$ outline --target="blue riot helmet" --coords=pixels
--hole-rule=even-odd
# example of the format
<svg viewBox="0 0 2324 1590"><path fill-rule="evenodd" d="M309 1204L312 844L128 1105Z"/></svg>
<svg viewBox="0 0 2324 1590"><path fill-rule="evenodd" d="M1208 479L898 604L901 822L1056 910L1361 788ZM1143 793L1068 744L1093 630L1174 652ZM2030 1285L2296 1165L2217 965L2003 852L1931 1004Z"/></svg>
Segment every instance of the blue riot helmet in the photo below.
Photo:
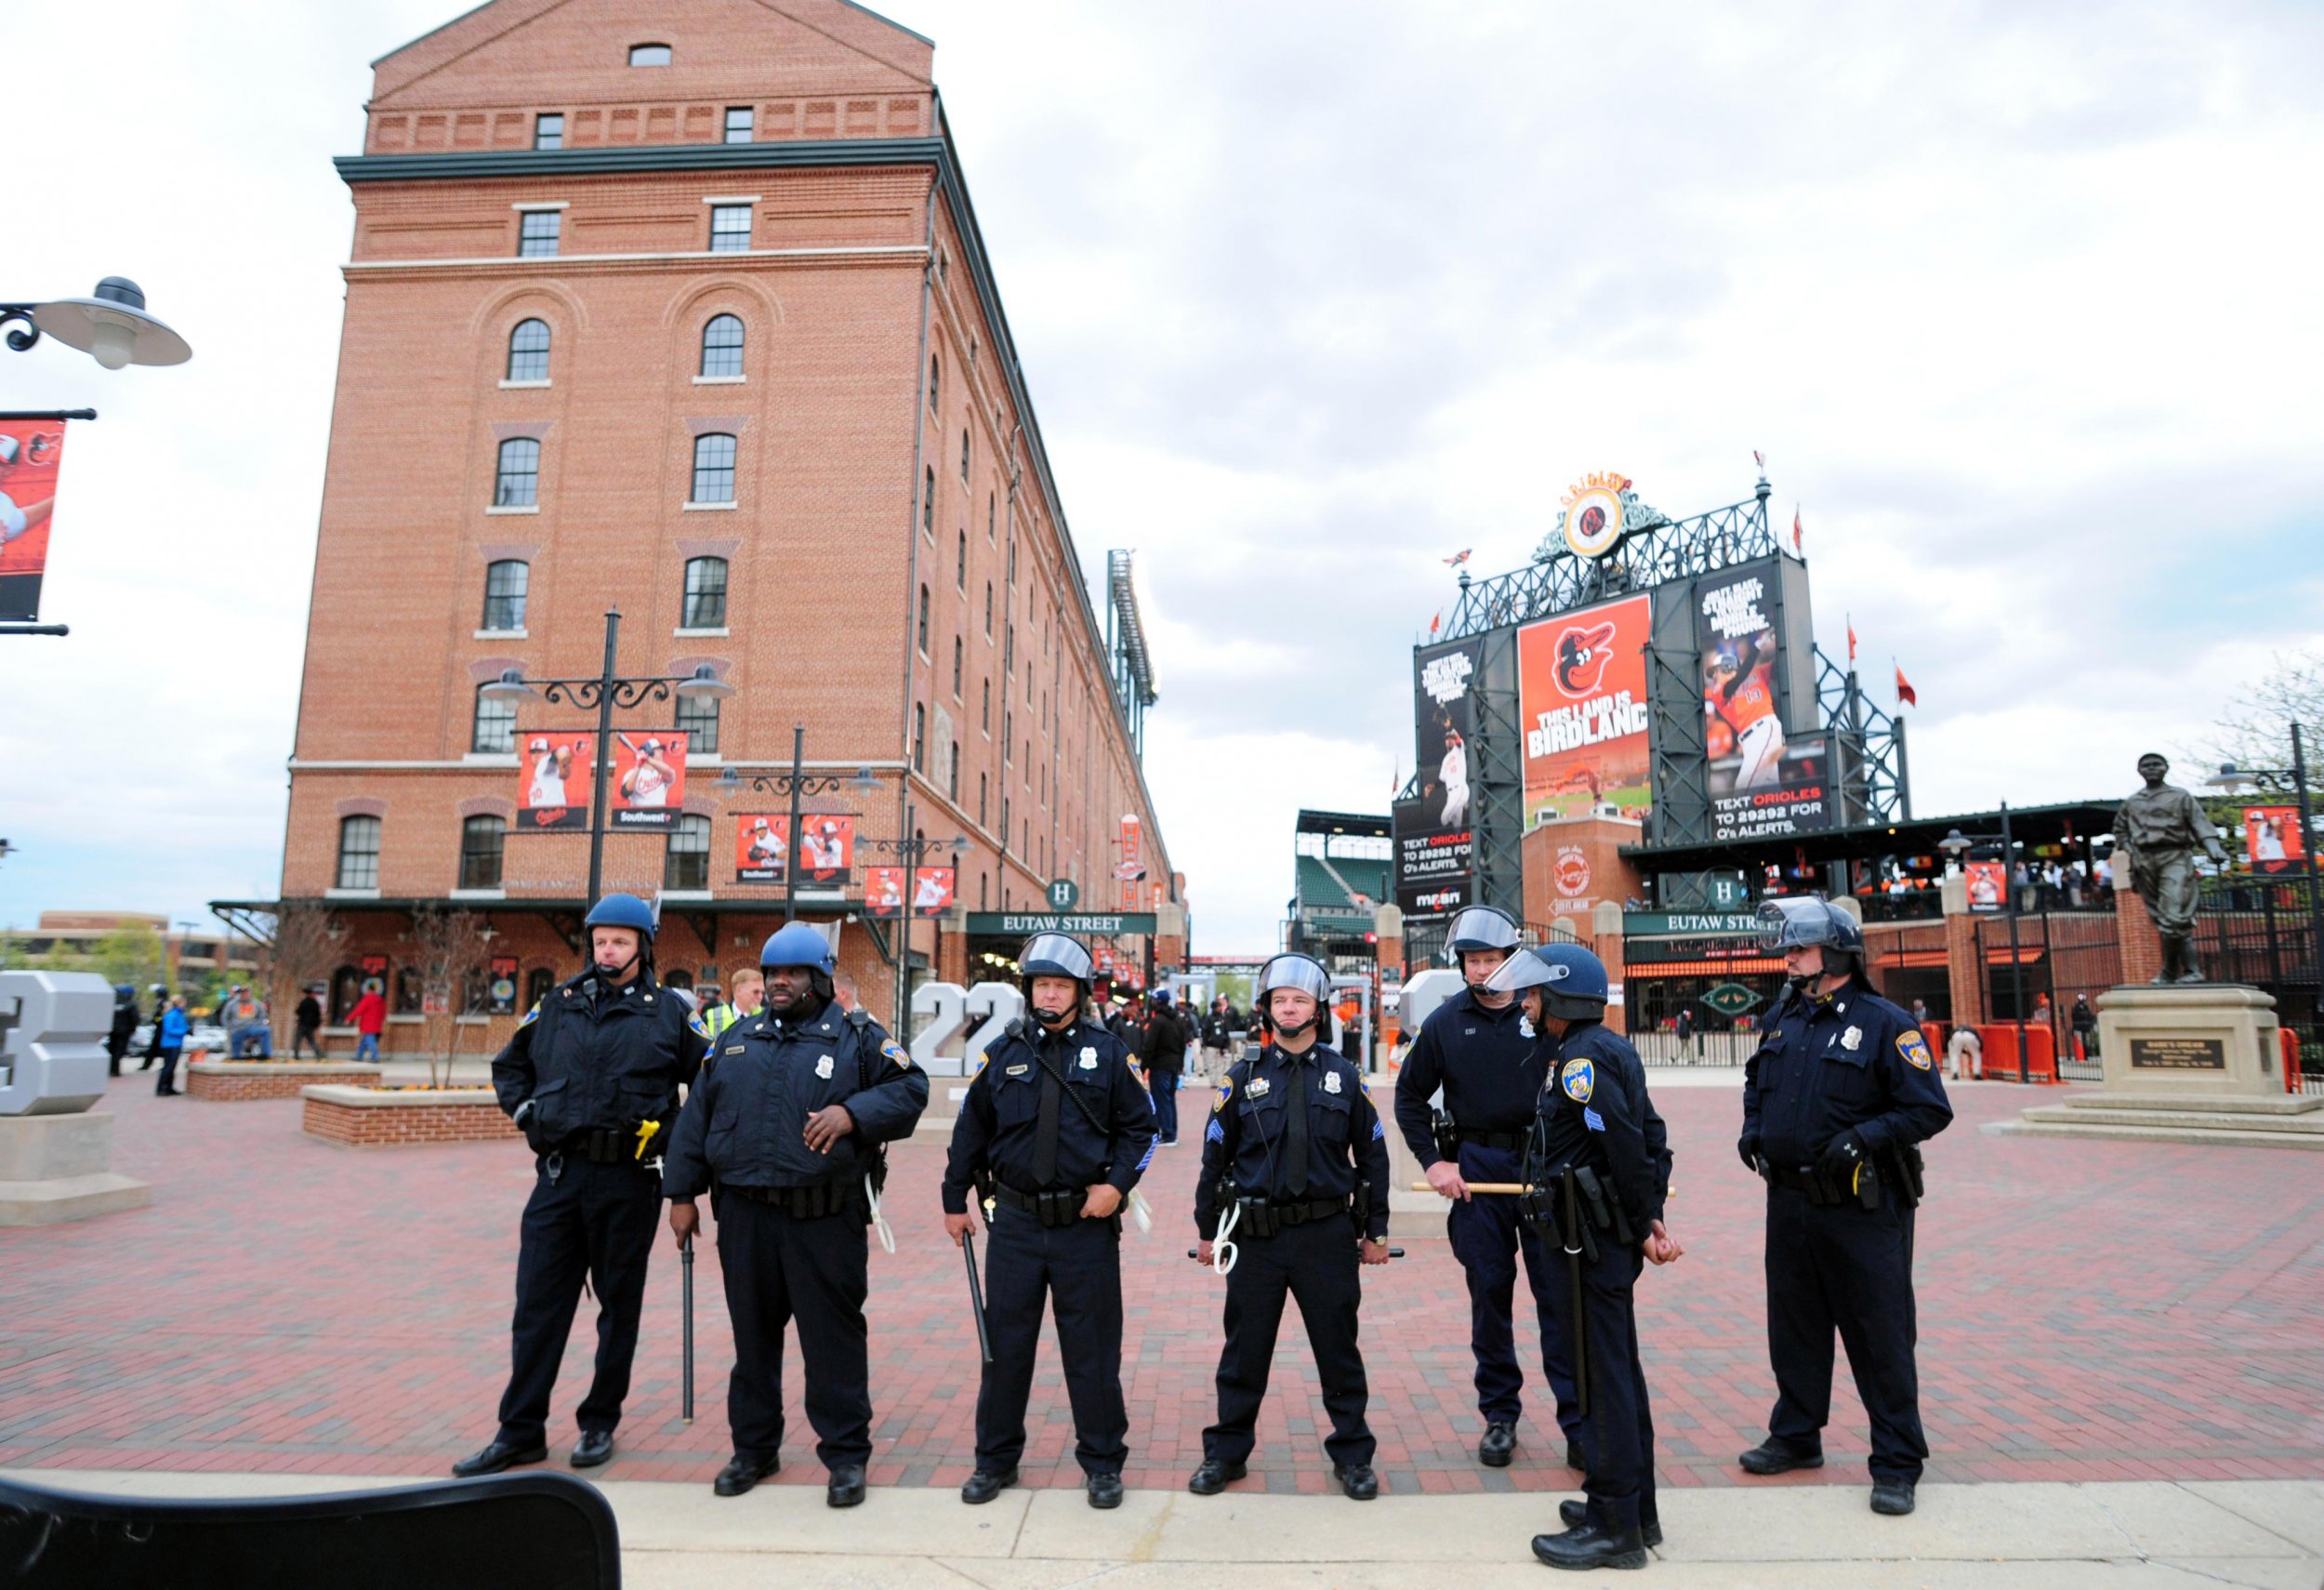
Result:
<svg viewBox="0 0 2324 1590"><path fill-rule="evenodd" d="M1530 988L1539 989L1544 1015L1568 1021L1603 1020L1610 984L1604 962L1591 950L1572 942L1556 941L1518 952L1496 969L1484 987L1496 993L1520 993Z"/></svg>
<svg viewBox="0 0 2324 1590"><path fill-rule="evenodd" d="M1303 954L1278 954L1264 964L1254 983L1253 999L1265 1029L1293 1037L1312 1026L1319 1026L1330 995L1330 976L1321 963ZM1307 994L1315 1000L1315 1014L1307 1022L1294 1027L1279 1027L1272 1013L1270 994L1276 989L1289 989Z"/></svg>
<svg viewBox="0 0 2324 1590"><path fill-rule="evenodd" d="M653 962L653 947L658 925L653 908L638 896L625 893L612 893L602 896L585 917L584 929L604 926L629 929L639 934L639 949L635 961L651 969ZM627 966L603 970L626 975Z"/></svg>
<svg viewBox="0 0 2324 1590"><path fill-rule="evenodd" d="M1763 902L1757 913L1762 947L1777 954L1795 947L1819 947L1822 951L1827 973L1854 973L1860 968L1864 943L1861 928L1852 915L1820 896L1785 896Z"/></svg>
<svg viewBox="0 0 2324 1590"><path fill-rule="evenodd" d="M1027 1003L1038 1012L1032 1000L1034 980L1040 976L1067 977L1076 984L1078 995L1073 1007L1056 1023L1044 1022L1044 1026L1063 1026L1076 1018L1089 994L1094 965L1089 950L1076 939L1063 934L1044 933L1032 935L1022 948L1018 957L1022 989Z"/></svg>
<svg viewBox="0 0 2324 1590"><path fill-rule="evenodd" d="M822 932L808 923L792 921L780 928L764 942L759 958L762 974L779 967L806 967L810 972L811 987L817 998L827 1002L833 996L833 975L836 971L836 957L830 942Z"/></svg>

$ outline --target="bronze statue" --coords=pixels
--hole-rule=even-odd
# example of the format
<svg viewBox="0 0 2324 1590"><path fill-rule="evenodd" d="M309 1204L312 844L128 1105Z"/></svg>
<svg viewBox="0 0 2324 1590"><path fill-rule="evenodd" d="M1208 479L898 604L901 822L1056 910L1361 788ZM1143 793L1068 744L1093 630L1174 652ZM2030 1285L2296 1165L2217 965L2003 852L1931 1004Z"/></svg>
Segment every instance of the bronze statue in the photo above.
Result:
<svg viewBox="0 0 2324 1590"><path fill-rule="evenodd" d="M2163 965L2155 984L2204 982L2192 945L2198 884L2192 854L2199 845L2222 867L2228 861L2209 818L2190 791L2163 783L2170 762L2159 753L2146 753L2136 764L2146 785L2122 803L2114 824L2117 868L2127 866L2129 884L2143 901L2161 938Z"/></svg>

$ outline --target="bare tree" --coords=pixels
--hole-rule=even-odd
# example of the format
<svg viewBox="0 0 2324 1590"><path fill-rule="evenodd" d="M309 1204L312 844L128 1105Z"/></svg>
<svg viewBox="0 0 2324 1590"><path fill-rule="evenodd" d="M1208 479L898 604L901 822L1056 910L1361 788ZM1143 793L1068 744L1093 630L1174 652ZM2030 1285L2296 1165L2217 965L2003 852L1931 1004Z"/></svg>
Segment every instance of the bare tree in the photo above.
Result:
<svg viewBox="0 0 2324 1590"><path fill-rule="evenodd" d="M2270 670L2228 703L2227 710L2197 751L2214 766L2228 762L2246 770L2265 770L2258 788L2269 794L2288 794L2290 779L2265 775L2291 768L2291 724L2301 723L2312 790L2318 785L2318 735L2324 735L2324 651L2307 650L2275 655Z"/></svg>
<svg viewBox="0 0 2324 1590"><path fill-rule="evenodd" d="M429 906L415 909L404 941L410 946L422 980L424 1005L438 1005L449 1027L448 1039L441 1048L442 1072L438 1070L438 1049L431 1043L429 1061L430 1086L449 1087L463 1027L457 1017L466 1011L468 990L483 975L489 965L490 943L483 920L472 912ZM427 1020L431 1040L435 1031L433 1012Z"/></svg>
<svg viewBox="0 0 2324 1590"><path fill-rule="evenodd" d="M267 994L279 1045L289 1027L303 989L328 977L336 964L347 930L332 912L310 902L285 901L275 916L272 934L260 949L259 976Z"/></svg>

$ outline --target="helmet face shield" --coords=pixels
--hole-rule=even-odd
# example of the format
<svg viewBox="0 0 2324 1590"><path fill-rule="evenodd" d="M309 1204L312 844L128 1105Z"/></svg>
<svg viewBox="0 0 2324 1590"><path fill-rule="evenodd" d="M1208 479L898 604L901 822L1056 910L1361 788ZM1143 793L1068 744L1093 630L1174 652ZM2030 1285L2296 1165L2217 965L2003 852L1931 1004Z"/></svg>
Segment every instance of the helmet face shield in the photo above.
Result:
<svg viewBox="0 0 2324 1590"><path fill-rule="evenodd" d="M1327 1001L1330 990L1329 977L1320 963L1303 955L1287 954L1273 958L1262 968L1255 984L1254 1000L1263 1007L1270 993L1277 989L1288 989L1307 994L1320 1005Z"/></svg>
<svg viewBox="0 0 2324 1590"><path fill-rule="evenodd" d="M1797 947L1820 947L1852 952L1860 950L1863 938L1853 919L1822 898L1812 896L1786 896L1763 902L1757 914L1762 947L1776 953Z"/></svg>
<svg viewBox="0 0 2324 1590"><path fill-rule="evenodd" d="M1512 949L1518 947L1522 936L1514 921L1496 907L1470 907L1457 914L1448 927L1446 943L1446 948L1456 953L1475 950Z"/></svg>
<svg viewBox="0 0 2324 1590"><path fill-rule="evenodd" d="M1024 976L1052 975L1071 978L1086 985L1093 974L1093 961L1089 950L1076 940L1065 934L1046 933L1037 934L1028 940L1019 956L1020 970Z"/></svg>
<svg viewBox="0 0 2324 1590"><path fill-rule="evenodd" d="M1528 988L1543 986L1554 980L1564 969L1552 967L1532 951L1518 951L1495 968L1481 987L1489 992L1515 994Z"/></svg>

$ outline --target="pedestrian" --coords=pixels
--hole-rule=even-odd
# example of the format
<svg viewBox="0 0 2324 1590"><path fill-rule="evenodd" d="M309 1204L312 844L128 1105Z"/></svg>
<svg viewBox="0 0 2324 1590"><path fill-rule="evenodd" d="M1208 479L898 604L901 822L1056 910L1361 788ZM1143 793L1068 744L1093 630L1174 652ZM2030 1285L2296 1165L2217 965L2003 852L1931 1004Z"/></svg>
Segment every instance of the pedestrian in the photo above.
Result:
<svg viewBox="0 0 2324 1590"><path fill-rule="evenodd" d="M1314 1358L1332 1433L1323 1443L1344 1495L1364 1502L1379 1495L1375 1439L1367 1423L1367 1384L1357 1338L1362 1288L1358 1265L1386 1264L1390 1165L1384 1133L1357 1067L1315 1040L1330 980L1322 965L1302 954L1274 956L1261 969L1253 992L1271 1041L1229 1070L1213 1104L1195 1199L1199 1263L1213 1264L1228 1243L1223 1345L1217 1372L1219 1420L1204 1431L1204 1458L1189 1482L1192 1492L1208 1497L1246 1475L1287 1294L1297 1301Z"/></svg>
<svg viewBox="0 0 2324 1590"><path fill-rule="evenodd" d="M1835 1330L1846 1344L1850 1367L1870 1425L1871 1510L1885 1515L1909 1514L1928 1451L1918 1407L1916 1305L1911 1275L1915 1207L1922 1186L1919 1143L1944 1130L1953 1117L1924 1036L1907 1013L1877 995L1864 974L1862 933L1853 919L1823 899L1796 895L1766 902L1760 909L1765 947L1783 955L1790 982L1746 1072L1740 1158L1768 1182L1764 1259L1770 1356L1778 1391L1765 1440L1737 1460L1748 1473L1765 1475L1822 1465L1822 1430L1829 1420Z"/></svg>
<svg viewBox="0 0 2324 1590"><path fill-rule="evenodd" d="M121 1075L121 1064L128 1050L138 1025L138 1013L135 990L132 985L117 985L106 1046L109 1064L109 1077L117 1078Z"/></svg>
<svg viewBox="0 0 2324 1590"><path fill-rule="evenodd" d="M1142 1056L1152 1103L1152 1114L1161 1146L1175 1146L1178 1139L1177 1093L1181 1082L1185 1053L1185 1032L1177 1020L1169 992L1158 989L1153 997L1151 1014L1144 1035Z"/></svg>
<svg viewBox="0 0 2324 1590"><path fill-rule="evenodd" d="M736 971L728 981L733 993L731 1001L719 1004L706 1014L705 1022L715 1039L738 1023L758 1014L763 1006L764 982L762 974L757 968L745 968Z"/></svg>
<svg viewBox="0 0 2324 1590"><path fill-rule="evenodd" d="M272 1037L266 1006L244 985L234 985L220 1014L222 1025L227 1027L229 1035L229 1059L242 1060L249 1049L256 1047L260 1059L271 1060Z"/></svg>
<svg viewBox="0 0 2324 1590"><path fill-rule="evenodd" d="M175 1073L191 1025L182 995L172 1000L156 1025L160 1060L160 1067L155 1089L156 1096L174 1096L178 1091L175 1086Z"/></svg>
<svg viewBox="0 0 2324 1590"><path fill-rule="evenodd" d="M1924 1027L1929 1019L1929 1014L1925 1003L1922 999L1917 997L1911 1001L1910 1012L1915 1026Z"/></svg>
<svg viewBox="0 0 2324 1590"><path fill-rule="evenodd" d="M325 1058L320 1041L324 1014L316 987L308 987L296 1008L292 1059L298 1059L303 1050L318 1060Z"/></svg>
<svg viewBox="0 0 2324 1590"><path fill-rule="evenodd" d="M1085 945L1066 935L1042 933L1027 942L1018 957L1029 1017L1012 1021L978 1063L957 1119L942 1190L945 1229L957 1246L979 1228L968 1199L974 1186L987 1213L984 1313L993 1358L984 1368L976 1411L975 1470L961 1491L962 1501L980 1505L1016 1483L1026 1438L1025 1416L1047 1293L1052 1310L1089 1504L1103 1510L1120 1505L1128 1421L1121 1381L1120 1210L1158 1146L1153 1109L1120 1041L1085 1019L1092 961Z"/></svg>
<svg viewBox="0 0 2324 1590"><path fill-rule="evenodd" d="M1446 941L1468 987L1430 1014L1413 1044L1397 1080L1393 1109L1398 1128L1432 1187L1449 1203L1446 1228L1451 1253L1462 1266L1471 1305L1473 1383L1484 1430L1476 1454L1486 1466L1507 1467L1513 1459L1524 1381L1516 1355L1512 1314L1521 1257L1539 1329L1544 1380L1551 1390L1567 1468L1583 1467L1574 1382L1553 1300L1563 1280L1563 1260L1540 1231L1519 1221L1516 1205L1507 1197L1472 1198L1468 1182L1517 1183L1550 1056L1512 994L1490 987L1490 975L1517 952L1522 938L1515 920L1497 907L1472 905L1452 918ZM1442 1088L1445 1112L1437 1113L1430 1101Z"/></svg>
<svg viewBox="0 0 2324 1590"><path fill-rule="evenodd" d="M2069 1017L2072 1034L2079 1048L2078 1058L2090 1059L2098 1056L2098 1021L2086 995L2077 993Z"/></svg>
<svg viewBox="0 0 2324 1590"><path fill-rule="evenodd" d="M350 1013L350 1019L359 1034L355 1057L356 1061L376 1061L379 1059L379 1040L386 1020L386 1002L378 979L367 979L363 987L363 991Z"/></svg>
<svg viewBox="0 0 2324 1590"><path fill-rule="evenodd" d="M1603 961L1575 942L1554 942L1513 956L1492 974L1491 988L1521 997L1548 1057L1542 1067L1546 1081L1527 1156L1525 1182L1544 1192L1520 1208L1552 1234L1568 1263L1568 1285L1558 1297L1562 1331L1586 1397L1578 1433L1586 1460L1583 1501L1561 1504L1562 1532L1533 1537L1536 1557L1560 1569L1644 1568L1648 1547L1662 1544L1653 1474L1653 1427L1637 1338L1633 1291L1644 1263L1668 1264L1684 1253L1662 1222L1672 1159L1635 1049L1603 1025L1610 984Z"/></svg>
<svg viewBox="0 0 2324 1590"><path fill-rule="evenodd" d="M168 993L164 985L156 984L148 988L152 1000L146 1048L139 1066L140 1071L152 1068L161 1057L164 1018L170 1003Z"/></svg>
<svg viewBox="0 0 2324 1590"><path fill-rule="evenodd" d="M452 1467L463 1478L544 1460L550 1397L586 1279L600 1305L594 1379L578 1409L574 1467L594 1467L608 1462L630 1380L649 1259L660 1211L659 1156L679 1113L679 1090L695 1078L709 1040L689 1006L658 983L654 968L654 917L642 899L618 892L599 899L585 919L590 962L532 1006L491 1067L495 1093L536 1156L536 1175L521 1224L509 1380L499 1405L499 1431L486 1446Z"/></svg>
<svg viewBox="0 0 2324 1590"><path fill-rule="evenodd" d="M715 1495L737 1497L777 1470L785 1421L782 1380L784 1332L796 1320L803 1368L803 1405L827 1474L826 1504L844 1508L863 1502L872 1444L867 1349L868 1226L885 1177L884 1144L910 1135L929 1100L929 1079L864 1009L838 1006L831 944L816 927L794 921L775 932L760 949L765 1010L722 1034L680 1118L664 1180L671 1231L681 1247L699 1230L698 1197L711 1193L718 1252L737 1355L727 1395L733 1457L713 1482Z"/></svg>
<svg viewBox="0 0 2324 1590"><path fill-rule="evenodd" d="M1679 1053L1683 1058L1691 1060L1693 1053L1694 1023L1691 1007L1682 1005L1677 1014L1675 1022L1675 1035Z"/></svg>

